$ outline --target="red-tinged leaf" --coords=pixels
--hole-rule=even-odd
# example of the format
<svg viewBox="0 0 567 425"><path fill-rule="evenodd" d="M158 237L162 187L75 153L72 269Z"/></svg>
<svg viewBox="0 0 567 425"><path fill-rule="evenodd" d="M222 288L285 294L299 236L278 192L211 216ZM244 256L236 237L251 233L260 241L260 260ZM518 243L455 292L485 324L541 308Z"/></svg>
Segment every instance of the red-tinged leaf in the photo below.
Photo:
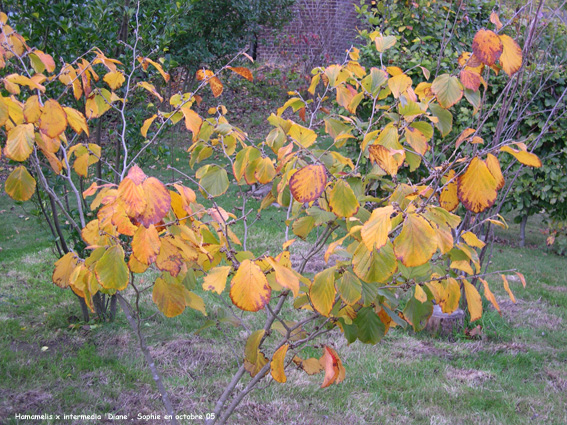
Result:
<svg viewBox="0 0 567 425"><path fill-rule="evenodd" d="M334 383L338 384L344 380L345 376L345 370L340 359L337 354L335 350L327 346L324 346L324 352L323 356L318 360L325 373L324 381L321 388L325 388L329 386Z"/></svg>
<svg viewBox="0 0 567 425"><path fill-rule="evenodd" d="M171 205L171 197L165 185L155 177L149 177L142 183L146 204L145 209L137 218L144 226L149 227L150 225L159 223L163 219L170 209Z"/></svg>
<svg viewBox="0 0 567 425"><path fill-rule="evenodd" d="M319 198L319 197L326 187L327 179L325 168L323 165L308 165L293 174L289 182L290 191L295 200L301 203L311 202Z"/></svg>
<svg viewBox="0 0 567 425"><path fill-rule="evenodd" d="M128 176L120 184L118 188L118 196L124 204L126 212L129 217L137 217L145 211L147 203L146 202L146 197L141 183L136 183L130 175L134 176L135 169L141 170L136 166L130 170Z"/></svg>
<svg viewBox="0 0 567 425"><path fill-rule="evenodd" d="M472 49L475 56L483 63L490 66L495 64L499 60L503 50L503 45L498 35L489 30L481 29L476 34L473 40Z"/></svg>
<svg viewBox="0 0 567 425"><path fill-rule="evenodd" d="M467 89L469 89L475 92L479 89L481 82L481 76L477 72L473 71L467 67L459 73L460 80L463 86Z"/></svg>

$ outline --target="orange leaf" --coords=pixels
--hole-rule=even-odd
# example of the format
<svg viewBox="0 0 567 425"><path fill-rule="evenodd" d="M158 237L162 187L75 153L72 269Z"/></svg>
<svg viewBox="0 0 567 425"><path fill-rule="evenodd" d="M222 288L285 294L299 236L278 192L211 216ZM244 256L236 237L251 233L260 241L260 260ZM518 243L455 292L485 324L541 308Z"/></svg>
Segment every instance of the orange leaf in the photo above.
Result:
<svg viewBox="0 0 567 425"><path fill-rule="evenodd" d="M405 154L403 150L393 150L381 145L375 144L368 147L370 160L375 163L388 174L392 176L397 175L398 168L402 165L405 158Z"/></svg>
<svg viewBox="0 0 567 425"><path fill-rule="evenodd" d="M337 384L343 381L345 377L345 370L340 359L337 354L335 350L327 346L324 346L324 354L319 360L320 363L325 372L325 376L324 381L321 388L329 387L333 382Z"/></svg>
<svg viewBox="0 0 567 425"><path fill-rule="evenodd" d="M244 67L230 67L229 65L228 69L229 69L250 81L253 81L253 77L252 72L248 69Z"/></svg>
<svg viewBox="0 0 567 425"><path fill-rule="evenodd" d="M157 231L154 225L150 225L149 227L139 226L133 237L131 244L133 253L137 260L144 264L148 265L154 262L160 250L161 242Z"/></svg>
<svg viewBox="0 0 567 425"><path fill-rule="evenodd" d="M154 177L149 177L142 183L146 204L145 209L137 218L144 226L148 227L153 224L157 224L163 219L170 209L171 205L171 198L169 192L163 183Z"/></svg>
<svg viewBox="0 0 567 425"><path fill-rule="evenodd" d="M294 173L289 182L290 190L295 200L301 203L311 202L319 198L319 197L326 187L327 179L325 168L323 165L309 165Z"/></svg>
<svg viewBox="0 0 567 425"><path fill-rule="evenodd" d="M472 49L476 57L483 63L487 65L494 65L498 60L502 54L503 50L503 45L499 36L492 31L483 29L481 29L476 34L473 40Z"/></svg>
<svg viewBox="0 0 567 425"><path fill-rule="evenodd" d="M481 83L481 76L476 72L472 71L469 67L465 67L460 73L460 80L464 87L471 90L476 92L479 88Z"/></svg>
<svg viewBox="0 0 567 425"><path fill-rule="evenodd" d="M457 184L456 179L454 179L455 174L455 170L450 170L448 174L444 177L450 182L444 186L441 192L439 199L440 206L446 210L450 212L454 211L459 205L459 200L457 194Z"/></svg>
<svg viewBox="0 0 567 425"><path fill-rule="evenodd" d="M493 23L498 31L503 27L503 24L501 22L497 13L493 11L490 16L490 22Z"/></svg>

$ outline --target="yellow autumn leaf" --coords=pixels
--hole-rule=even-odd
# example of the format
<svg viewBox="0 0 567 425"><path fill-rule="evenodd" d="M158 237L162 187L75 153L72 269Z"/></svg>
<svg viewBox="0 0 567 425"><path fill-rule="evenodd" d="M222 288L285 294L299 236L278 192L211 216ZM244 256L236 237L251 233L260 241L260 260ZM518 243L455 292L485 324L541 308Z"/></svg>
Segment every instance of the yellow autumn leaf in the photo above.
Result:
<svg viewBox="0 0 567 425"><path fill-rule="evenodd" d="M427 263L431 258L437 249L436 232L427 220L421 216L415 213L407 214L403 224L402 230L394 241L394 251L397 258L407 267L415 267Z"/></svg>
<svg viewBox="0 0 567 425"><path fill-rule="evenodd" d="M314 308L320 313L325 316L329 315L335 300L336 291L335 286L335 280L334 275L335 271L335 267L331 267L315 275L314 280L309 292L309 297Z"/></svg>
<svg viewBox="0 0 567 425"><path fill-rule="evenodd" d="M515 297L510 288L509 285L508 281L505 275L501 274L501 276L503 283L504 288L508 294L513 303L516 303L516 301Z"/></svg>
<svg viewBox="0 0 567 425"><path fill-rule="evenodd" d="M34 128L33 124L20 124L10 130L7 135L6 145L4 149L4 154L9 158L15 161L22 162L28 159L33 150L34 143L35 139L34 134Z"/></svg>
<svg viewBox="0 0 567 425"><path fill-rule="evenodd" d="M56 138L58 136L66 129L68 121L67 120L67 116L64 110L56 100L48 99L44 104L39 120L39 130L43 133L52 138Z"/></svg>
<svg viewBox="0 0 567 425"><path fill-rule="evenodd" d="M411 87L412 81L410 77L403 73L397 75L393 77L388 80L388 85L394 97L397 99Z"/></svg>
<svg viewBox="0 0 567 425"><path fill-rule="evenodd" d="M387 243L388 239L388 235L391 229L391 216L393 212L393 207L390 205L385 207L374 209L368 221L363 226L361 230L361 237L368 250L379 249Z"/></svg>
<svg viewBox="0 0 567 425"><path fill-rule="evenodd" d="M464 174L458 176L457 191L458 197L462 204L470 211L477 213L481 212L493 205L496 199L498 183L490 171L486 163L478 157L473 157Z"/></svg>
<svg viewBox="0 0 567 425"><path fill-rule="evenodd" d="M471 318L471 322L478 320L482 317L482 301L480 295L475 287L470 283L466 280L463 279L464 286L467 305Z"/></svg>
<svg viewBox="0 0 567 425"><path fill-rule="evenodd" d="M186 306L185 293L189 291L182 285L177 283L170 283L158 276L154 284L152 295L152 299L160 311L167 317L174 317L180 314L184 311Z"/></svg>
<svg viewBox="0 0 567 425"><path fill-rule="evenodd" d="M495 309L501 314L501 311L496 299L494 295L491 291L490 289L487 281L481 278L478 279L483 283L484 289L484 295L487 300L491 302Z"/></svg>
<svg viewBox="0 0 567 425"><path fill-rule="evenodd" d="M521 67L522 63L522 50L515 40L507 35L503 34L498 36L499 37L503 47L502 53L499 60L503 70L510 76L518 72Z"/></svg>
<svg viewBox="0 0 567 425"><path fill-rule="evenodd" d="M69 285L69 279L71 275L75 269L78 263L78 257L76 253L72 252L69 252L55 262L54 270L52 276L52 282L61 288L67 288Z"/></svg>
<svg viewBox="0 0 567 425"><path fill-rule="evenodd" d="M286 354L289 346L288 344L284 344L279 348L277 349L272 358L270 365L271 370L271 374L274 380L281 383L285 383L287 379L285 375L285 367L284 363Z"/></svg>
<svg viewBox="0 0 567 425"><path fill-rule="evenodd" d="M207 291L213 291L219 294L221 294L225 288L228 275L233 268L230 266L219 266L211 269L205 277L202 286L203 289Z"/></svg>
<svg viewBox="0 0 567 425"><path fill-rule="evenodd" d="M125 78L124 74L120 71L116 71L108 72L104 77L103 79L113 91L119 88L124 84Z"/></svg>
<svg viewBox="0 0 567 425"><path fill-rule="evenodd" d="M506 152L512 155L521 163L525 165L537 168L541 168L542 164L541 160L535 154L528 152L526 146L519 143L515 145L520 149L515 149L510 146L504 146L500 148L500 151Z"/></svg>
<svg viewBox="0 0 567 425"><path fill-rule="evenodd" d="M269 302L271 294L271 289L265 276L260 267L250 260L247 259L242 261L237 271L231 281L230 296L234 304L239 308L246 311L257 311L263 309L265 305Z"/></svg>
<svg viewBox="0 0 567 425"><path fill-rule="evenodd" d="M80 134L84 131L87 136L89 136L89 131L86 119L84 115L80 112L72 108L68 107L63 107L67 117L68 123L73 129L77 134Z"/></svg>

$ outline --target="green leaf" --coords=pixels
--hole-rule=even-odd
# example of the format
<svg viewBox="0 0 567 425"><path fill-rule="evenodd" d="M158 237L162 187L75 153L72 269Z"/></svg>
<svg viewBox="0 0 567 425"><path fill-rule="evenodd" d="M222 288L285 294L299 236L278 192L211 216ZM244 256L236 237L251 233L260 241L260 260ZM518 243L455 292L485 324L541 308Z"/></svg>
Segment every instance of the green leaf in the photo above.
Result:
<svg viewBox="0 0 567 425"><path fill-rule="evenodd" d="M356 214L359 208L359 203L352 189L346 181L342 180L338 180L333 188L329 193L329 205L332 211L339 217L350 217Z"/></svg>
<svg viewBox="0 0 567 425"><path fill-rule="evenodd" d="M17 201L27 201L33 196L36 186L36 180L32 177L24 166L19 166L12 171L5 183L5 191L11 198Z"/></svg>
<svg viewBox="0 0 567 425"><path fill-rule="evenodd" d="M203 194L203 196L207 196L209 194L214 197L220 196L226 192L229 186L229 182L226 170L218 166L214 165L208 165L198 170L197 174L200 175L200 184L206 193ZM198 173L206 167L207 167L205 172L202 174Z"/></svg>
<svg viewBox="0 0 567 425"><path fill-rule="evenodd" d="M314 308L320 313L325 316L329 315L335 300L336 291L335 288L335 280L334 275L336 267L331 267L315 275L313 284L311 285L309 296Z"/></svg>
<svg viewBox="0 0 567 425"><path fill-rule="evenodd" d="M97 279L103 288L121 290L126 288L129 282L129 270L124 260L124 251L120 245L114 245L108 249L96 264L95 267L95 271Z"/></svg>
<svg viewBox="0 0 567 425"><path fill-rule="evenodd" d="M429 108L432 113L438 120L438 121L435 125L441 133L442 136L445 137L451 132L453 124L453 116L450 112L443 108L439 105L434 103L429 104Z"/></svg>
<svg viewBox="0 0 567 425"><path fill-rule="evenodd" d="M431 89L436 96L439 103L445 109L449 108L457 103L463 97L463 87L458 77L447 74L442 74L435 79L432 84Z"/></svg>
<svg viewBox="0 0 567 425"><path fill-rule="evenodd" d="M433 304L431 300L428 295L428 300L422 303L415 298L414 297L410 298L403 311L403 314L407 321L411 324L413 328L416 332L420 331L424 329L430 316L432 315L433 311Z"/></svg>
<svg viewBox="0 0 567 425"><path fill-rule="evenodd" d="M393 250L392 244L389 240L380 250L369 251L363 242L359 244L353 255L353 271L359 278L365 282L377 282L381 283L390 278L397 269L397 262Z"/></svg>
<svg viewBox="0 0 567 425"><path fill-rule="evenodd" d="M363 307L358 312L356 317L353 322L358 327L358 338L361 342L369 344L376 344L382 339L385 333L385 326L372 307Z"/></svg>
<svg viewBox="0 0 567 425"><path fill-rule="evenodd" d="M336 283L337 289L341 298L345 303L349 305L353 305L361 299L362 293L362 285L358 278L352 273L346 270L341 277Z"/></svg>

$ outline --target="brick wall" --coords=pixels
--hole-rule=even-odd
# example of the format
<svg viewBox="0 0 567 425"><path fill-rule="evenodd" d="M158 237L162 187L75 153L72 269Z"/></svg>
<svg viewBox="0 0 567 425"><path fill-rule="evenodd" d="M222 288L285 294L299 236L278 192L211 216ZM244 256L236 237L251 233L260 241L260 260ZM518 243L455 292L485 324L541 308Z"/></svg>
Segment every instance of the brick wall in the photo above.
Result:
<svg viewBox="0 0 567 425"><path fill-rule="evenodd" d="M355 38L358 32L357 27L361 29L362 23L358 21L354 5L354 0L297 0L293 8L293 19L280 31L267 30L260 36L257 49L257 59L264 62L284 64L290 64L301 63L306 69L336 61L342 61L345 56L345 52L350 46L361 42Z"/></svg>

